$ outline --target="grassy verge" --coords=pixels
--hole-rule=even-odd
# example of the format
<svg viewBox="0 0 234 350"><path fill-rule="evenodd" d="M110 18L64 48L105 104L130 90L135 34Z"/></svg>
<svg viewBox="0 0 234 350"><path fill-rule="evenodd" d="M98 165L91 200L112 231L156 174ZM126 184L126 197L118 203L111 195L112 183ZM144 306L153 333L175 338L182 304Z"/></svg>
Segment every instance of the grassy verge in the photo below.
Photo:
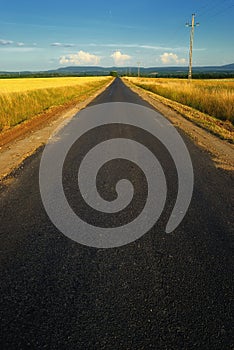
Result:
<svg viewBox="0 0 234 350"><path fill-rule="evenodd" d="M0 80L0 131L10 128L26 120L28 120L54 106L59 106L71 101L78 102L88 97L105 85L113 78L109 77L89 77L79 78L55 78L35 79L31 78L27 79L9 79Z"/></svg>
<svg viewBox="0 0 234 350"><path fill-rule="evenodd" d="M148 90L144 92L148 94L154 99L168 106L199 126L214 134L219 137L232 143L234 142L234 128L233 124L234 112L234 80L222 80L210 81L204 80L191 82L191 84L186 81L178 79L168 79L134 78L124 78L125 83L142 91ZM216 96L216 104L211 104L212 110L215 110L215 106L218 106L216 110L219 110L221 118L218 118L212 114L202 112L205 108L193 101L198 101L200 97L200 104L207 100L206 108L212 100L211 95ZM162 84L163 88L156 86ZM181 84L180 88L176 89L180 83ZM204 94L204 98L201 98L201 94ZM211 94L207 93L211 90ZM214 90L212 95L212 88Z"/></svg>

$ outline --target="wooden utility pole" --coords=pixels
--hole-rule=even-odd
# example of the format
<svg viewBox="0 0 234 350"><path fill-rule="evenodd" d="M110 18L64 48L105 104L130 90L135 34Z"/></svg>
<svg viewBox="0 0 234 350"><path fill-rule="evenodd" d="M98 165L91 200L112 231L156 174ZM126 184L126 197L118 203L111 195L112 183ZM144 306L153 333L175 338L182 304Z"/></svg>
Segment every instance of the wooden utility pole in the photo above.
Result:
<svg viewBox="0 0 234 350"><path fill-rule="evenodd" d="M140 63L142 62L137 62L138 66L138 79L140 76Z"/></svg>
<svg viewBox="0 0 234 350"><path fill-rule="evenodd" d="M187 27L191 27L190 34L190 42L189 59L189 69L188 78L189 80L192 79L192 61L193 49L194 33L194 28L195 26L199 26L199 23L196 23L195 25L195 14L192 14L192 19L191 24L187 23L186 24Z"/></svg>

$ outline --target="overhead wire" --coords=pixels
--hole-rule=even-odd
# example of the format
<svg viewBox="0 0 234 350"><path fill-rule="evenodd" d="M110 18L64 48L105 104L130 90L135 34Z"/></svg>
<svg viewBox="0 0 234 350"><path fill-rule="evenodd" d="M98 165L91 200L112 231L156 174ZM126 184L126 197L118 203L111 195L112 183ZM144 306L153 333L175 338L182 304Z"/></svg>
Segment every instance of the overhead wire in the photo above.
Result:
<svg viewBox="0 0 234 350"><path fill-rule="evenodd" d="M213 9L217 8L217 5L220 4L220 0L215 0L217 1L213 0L215 1L209 1L204 5L200 8L198 6L196 13L199 14L199 17L202 17L208 13L210 13ZM222 3L224 3L229 0L223 0Z"/></svg>
<svg viewBox="0 0 234 350"><path fill-rule="evenodd" d="M195 14L197 15L198 21L206 16L207 17L206 21L224 13L231 8L234 7L234 0L222 0L222 3L220 3L220 0L215 0L211 1L206 1L206 3L204 3L202 7L196 9ZM183 25L179 25L177 29L173 31L173 35L171 39L170 38L169 43L173 42L174 43L179 41L179 36L177 41L174 40L183 29ZM180 37L180 42L181 40L181 35ZM209 16L206 15L210 14L209 15Z"/></svg>
<svg viewBox="0 0 234 350"><path fill-rule="evenodd" d="M230 8L234 6L234 0L227 0L223 0L221 4L220 1L212 2L212 4L211 6L206 8L202 11L203 10L199 11L198 9L197 13L199 16L199 18L201 18L207 15L209 15L208 19L209 18L212 18L222 13L227 11ZM231 3L229 2L231 1ZM226 6L227 5L229 6Z"/></svg>
<svg viewBox="0 0 234 350"><path fill-rule="evenodd" d="M224 13L231 8L234 7L234 1L231 5L230 3L229 6L224 7L217 11L217 12L210 15L210 18L213 18Z"/></svg>
<svg viewBox="0 0 234 350"><path fill-rule="evenodd" d="M222 3L220 3L220 0L212 0L214 1L207 0L202 6L202 7L196 9L195 14L197 15L198 21L199 23L201 19L206 18L206 22L225 12L231 8L234 7L234 0L222 0ZM188 39L188 34L184 27L183 23L174 28L173 29L173 33L171 37L167 42L168 46L173 44L173 48L176 49L185 39L185 35Z"/></svg>

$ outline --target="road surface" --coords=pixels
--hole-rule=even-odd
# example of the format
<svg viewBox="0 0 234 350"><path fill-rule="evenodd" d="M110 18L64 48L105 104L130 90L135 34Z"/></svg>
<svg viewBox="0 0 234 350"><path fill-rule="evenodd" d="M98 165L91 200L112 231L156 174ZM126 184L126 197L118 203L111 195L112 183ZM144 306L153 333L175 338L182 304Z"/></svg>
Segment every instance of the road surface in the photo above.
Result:
<svg viewBox="0 0 234 350"><path fill-rule="evenodd" d="M231 217L232 211L231 194L233 182L230 172L216 168L209 154L199 148L184 134L180 131L190 153L194 169L195 179L193 197L187 214L178 228L171 234L165 234L165 226L177 193L177 178L171 170L172 162L161 147L145 134L134 135L156 153L168 177L168 201L162 216L152 229L138 240L122 247L110 249L97 249L81 245L69 239L56 229L48 217L42 203L39 188L39 166L43 149L38 150L14 175L14 180L0 191L0 279L1 305L0 310L1 326L0 349L181 349L233 349L233 315L231 302L233 295L233 273ZM108 102L128 102L150 106L117 79L109 88L93 101L92 105ZM139 192L137 204L120 219L127 222L132 212L138 213L142 207L147 189L139 171L133 171L129 164L116 162L115 166L117 177L127 173L135 185L135 190ZM96 141L97 135L93 134L74 148L66 161L68 168L74 164L77 154L90 148ZM74 176L72 171L65 174L64 186L67 195L76 207ZM84 206L82 216L94 223L99 220L103 226L107 225L105 217L91 216ZM104 197L109 195L107 182L99 178L99 187ZM112 126L106 132L111 137L116 137L117 129ZM132 130L125 130L125 137L132 137Z"/></svg>

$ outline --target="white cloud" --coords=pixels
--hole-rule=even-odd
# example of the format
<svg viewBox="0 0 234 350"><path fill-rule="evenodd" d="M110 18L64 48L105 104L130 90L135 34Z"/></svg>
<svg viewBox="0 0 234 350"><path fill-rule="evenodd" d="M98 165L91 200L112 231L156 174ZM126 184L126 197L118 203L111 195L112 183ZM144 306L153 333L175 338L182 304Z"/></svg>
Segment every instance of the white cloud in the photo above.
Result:
<svg viewBox="0 0 234 350"><path fill-rule="evenodd" d="M74 44L66 43L55 42L51 44L51 46L58 47L74 47L75 45Z"/></svg>
<svg viewBox="0 0 234 350"><path fill-rule="evenodd" d="M114 62L116 65L120 65L125 63L125 61L127 61L131 59L131 56L126 54L122 54L120 51L116 51L110 56L113 58Z"/></svg>
<svg viewBox="0 0 234 350"><path fill-rule="evenodd" d="M179 58L177 54L171 53L166 52L164 53L160 56L161 60L162 63L165 64L185 64L186 62L185 58Z"/></svg>
<svg viewBox="0 0 234 350"><path fill-rule="evenodd" d="M6 46L2 48L1 47L1 52L5 52L14 53L14 52L21 53L27 52L42 51L43 49L44 48L32 47L28 47L16 46L18 47L14 46Z"/></svg>
<svg viewBox="0 0 234 350"><path fill-rule="evenodd" d="M9 40L0 39L0 45L8 45L13 44L13 41Z"/></svg>
<svg viewBox="0 0 234 350"><path fill-rule="evenodd" d="M56 42L54 43L52 43L51 46L59 47L63 46L62 43Z"/></svg>
<svg viewBox="0 0 234 350"><path fill-rule="evenodd" d="M161 50L180 51L186 51L187 53L187 47L171 47L156 45L146 45L134 43L134 44L115 43L109 44L104 44L89 43L88 46L93 47L106 47L131 48L141 49L152 50ZM200 50L205 50L203 49L197 49ZM194 50L196 50L195 47Z"/></svg>
<svg viewBox="0 0 234 350"><path fill-rule="evenodd" d="M100 57L81 50L78 53L74 54L70 54L65 56L61 56L60 59L60 64L69 64L82 65L86 64L91 65L96 65L100 63Z"/></svg>
<svg viewBox="0 0 234 350"><path fill-rule="evenodd" d="M17 44L16 42L17 46L21 47L25 45L23 42L17 42Z"/></svg>

